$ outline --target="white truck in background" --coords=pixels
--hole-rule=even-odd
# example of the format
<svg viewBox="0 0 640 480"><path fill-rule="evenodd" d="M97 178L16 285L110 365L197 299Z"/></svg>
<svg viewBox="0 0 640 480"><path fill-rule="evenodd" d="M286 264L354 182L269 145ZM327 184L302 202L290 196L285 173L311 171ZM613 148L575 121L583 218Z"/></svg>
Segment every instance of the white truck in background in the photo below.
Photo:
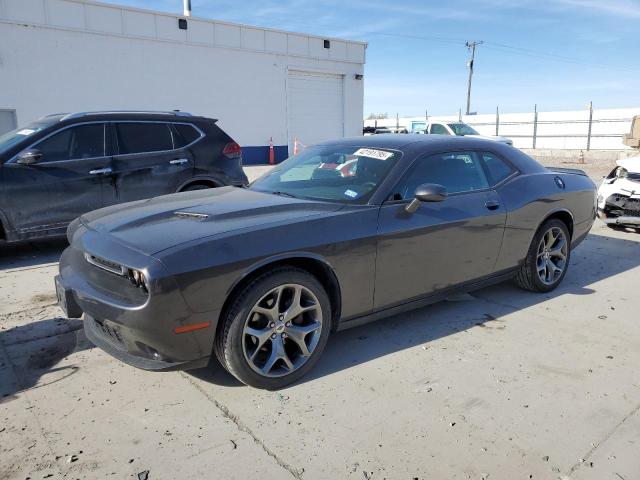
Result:
<svg viewBox="0 0 640 480"><path fill-rule="evenodd" d="M427 124L423 124L424 128L414 128L411 133L448 135L461 136L465 136L490 140L512 145L513 141L509 138L498 136L486 136L482 135L466 123L458 121L459 122L448 122L432 121Z"/></svg>

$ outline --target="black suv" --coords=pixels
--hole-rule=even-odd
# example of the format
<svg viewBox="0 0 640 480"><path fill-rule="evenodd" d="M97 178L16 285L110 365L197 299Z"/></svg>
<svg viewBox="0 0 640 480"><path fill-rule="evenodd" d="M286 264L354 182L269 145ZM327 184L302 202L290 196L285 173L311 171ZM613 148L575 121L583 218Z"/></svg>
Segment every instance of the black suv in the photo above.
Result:
<svg viewBox="0 0 640 480"><path fill-rule="evenodd" d="M14 241L43 237L63 235L69 222L86 212L110 205L176 192L230 185L241 186L249 183L242 169L242 152L240 146L216 125L216 120L175 112L94 112L50 115L0 137L0 241Z"/></svg>

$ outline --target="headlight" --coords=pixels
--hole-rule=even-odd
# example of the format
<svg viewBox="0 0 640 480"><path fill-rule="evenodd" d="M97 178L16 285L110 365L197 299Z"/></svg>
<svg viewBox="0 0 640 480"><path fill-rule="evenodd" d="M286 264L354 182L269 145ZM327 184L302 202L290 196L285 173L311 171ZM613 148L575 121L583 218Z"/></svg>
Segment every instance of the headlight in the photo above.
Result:
<svg viewBox="0 0 640 480"><path fill-rule="evenodd" d="M130 281L135 287L143 289L147 294L149 290L147 278L142 271L135 269L126 267L120 264L85 252L84 256L87 262L97 267L117 275L124 277Z"/></svg>
<svg viewBox="0 0 640 480"><path fill-rule="evenodd" d="M618 167L615 172L615 176L618 178L626 178L628 174L628 172L625 168L621 167Z"/></svg>
<svg viewBox="0 0 640 480"><path fill-rule="evenodd" d="M129 269L127 275L132 284L139 288L142 288L146 292L148 292L148 287L147 280L143 272L135 269Z"/></svg>

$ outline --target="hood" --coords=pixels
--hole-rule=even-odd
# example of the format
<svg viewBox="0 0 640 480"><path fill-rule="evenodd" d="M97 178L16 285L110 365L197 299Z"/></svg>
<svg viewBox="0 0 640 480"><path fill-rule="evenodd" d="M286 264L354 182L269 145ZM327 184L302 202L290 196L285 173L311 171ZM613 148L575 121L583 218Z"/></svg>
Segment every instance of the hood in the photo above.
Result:
<svg viewBox="0 0 640 480"><path fill-rule="evenodd" d="M512 140L508 138L500 136L495 136L475 135L465 135L465 137L475 138L494 141L503 143L512 144Z"/></svg>
<svg viewBox="0 0 640 480"><path fill-rule="evenodd" d="M640 173L640 156L636 156L618 160L616 163L619 166L626 169L629 173Z"/></svg>
<svg viewBox="0 0 640 480"><path fill-rule="evenodd" d="M194 240L240 230L254 231L271 224L282 222L291 222L302 218L336 211L342 208L341 204L306 200L286 197L234 187L224 187L213 189L192 191L163 196L141 201L117 205L94 211L82 216L81 222L90 229L113 236L120 242L142 253L152 255L168 248Z"/></svg>

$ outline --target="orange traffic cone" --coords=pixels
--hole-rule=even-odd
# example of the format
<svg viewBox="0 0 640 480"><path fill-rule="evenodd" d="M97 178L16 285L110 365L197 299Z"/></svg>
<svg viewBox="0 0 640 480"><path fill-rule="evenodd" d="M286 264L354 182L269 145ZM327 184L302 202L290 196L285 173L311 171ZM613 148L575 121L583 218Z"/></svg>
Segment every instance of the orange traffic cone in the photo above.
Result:
<svg viewBox="0 0 640 480"><path fill-rule="evenodd" d="M275 163L275 155L274 148L273 144L272 137L270 137L269 148L269 163L270 165L274 165Z"/></svg>

